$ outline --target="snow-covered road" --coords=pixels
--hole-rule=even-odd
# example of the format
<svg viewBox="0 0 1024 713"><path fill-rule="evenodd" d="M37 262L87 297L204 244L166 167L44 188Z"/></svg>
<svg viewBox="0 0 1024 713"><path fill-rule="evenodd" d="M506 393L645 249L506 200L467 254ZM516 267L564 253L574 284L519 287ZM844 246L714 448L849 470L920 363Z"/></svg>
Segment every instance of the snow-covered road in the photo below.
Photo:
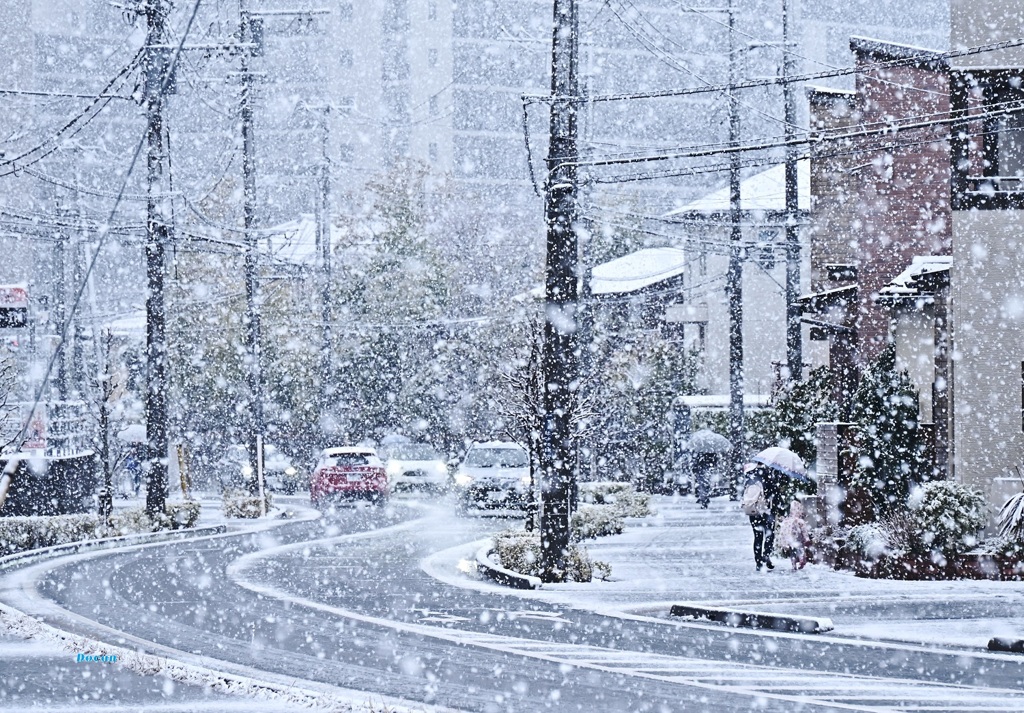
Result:
<svg viewBox="0 0 1024 713"><path fill-rule="evenodd" d="M504 592L480 591L440 582L419 568L422 559L501 527L494 519L457 519L448 504L397 503L391 511L347 510L320 521L291 523L257 533L229 535L62 559L9 574L2 581L4 600L60 626L107 641L155 652L184 663L339 700L357 701L359 693L466 710L561 710L567 705L592 710L912 710L1021 710L1024 706L1020 657L829 637L729 630L707 625L683 625L645 617L610 616L556 602L526 600Z"/></svg>

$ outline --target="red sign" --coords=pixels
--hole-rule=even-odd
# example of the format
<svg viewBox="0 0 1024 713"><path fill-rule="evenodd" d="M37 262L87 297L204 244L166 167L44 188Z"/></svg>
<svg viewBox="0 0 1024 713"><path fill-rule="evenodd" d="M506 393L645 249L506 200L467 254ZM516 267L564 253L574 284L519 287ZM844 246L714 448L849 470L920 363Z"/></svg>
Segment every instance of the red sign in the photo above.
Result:
<svg viewBox="0 0 1024 713"><path fill-rule="evenodd" d="M28 309L28 293L26 287L15 285L0 285L0 308L15 309Z"/></svg>

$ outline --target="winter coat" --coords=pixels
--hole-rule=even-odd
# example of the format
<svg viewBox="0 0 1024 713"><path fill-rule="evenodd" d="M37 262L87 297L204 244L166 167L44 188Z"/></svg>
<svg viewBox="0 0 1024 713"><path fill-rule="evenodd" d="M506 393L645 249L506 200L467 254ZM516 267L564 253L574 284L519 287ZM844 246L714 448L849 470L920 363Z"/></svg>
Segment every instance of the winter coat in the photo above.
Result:
<svg viewBox="0 0 1024 713"><path fill-rule="evenodd" d="M807 546L810 540L809 528L804 518L804 507L799 501L793 501L790 506L790 514L780 522L777 534L777 544L780 549L801 549Z"/></svg>

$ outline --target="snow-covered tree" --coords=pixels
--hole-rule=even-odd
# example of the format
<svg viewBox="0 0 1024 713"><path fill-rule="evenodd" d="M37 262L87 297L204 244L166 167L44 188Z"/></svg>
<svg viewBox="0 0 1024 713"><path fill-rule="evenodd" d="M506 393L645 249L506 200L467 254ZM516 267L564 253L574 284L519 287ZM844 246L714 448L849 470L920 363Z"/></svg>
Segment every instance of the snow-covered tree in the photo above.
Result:
<svg viewBox="0 0 1024 713"><path fill-rule="evenodd" d="M918 421L919 408L918 395L906 372L897 371L895 364L895 348L890 344L863 374L852 405L852 418L858 427L855 445L857 466L852 477L852 485L862 488L866 491L880 514L887 514L904 506L912 483L919 482L926 471L926 466Z"/></svg>
<svg viewBox="0 0 1024 713"><path fill-rule="evenodd" d="M817 454L815 437L818 423L835 421L839 416L839 408L833 396L833 378L829 367L823 366L811 371L805 381L792 383L781 393L768 420L768 435L771 442L787 447L799 455L805 462L810 463L816 460Z"/></svg>

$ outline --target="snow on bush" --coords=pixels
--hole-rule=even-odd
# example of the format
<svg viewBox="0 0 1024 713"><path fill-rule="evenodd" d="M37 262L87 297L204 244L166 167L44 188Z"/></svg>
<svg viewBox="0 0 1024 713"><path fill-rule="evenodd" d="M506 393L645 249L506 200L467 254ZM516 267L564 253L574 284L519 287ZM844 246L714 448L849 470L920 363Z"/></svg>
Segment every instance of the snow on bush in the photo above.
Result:
<svg viewBox="0 0 1024 713"><path fill-rule="evenodd" d="M226 517L233 518L255 519L261 517L262 512L270 512L272 502L270 493L265 493L263 509L261 509L260 497L244 491L232 490L224 491L223 510Z"/></svg>
<svg viewBox="0 0 1024 713"><path fill-rule="evenodd" d="M579 487L579 499L581 503L614 506L623 517L645 517L652 514L649 494L635 491L631 484L626 482L601 481L581 483Z"/></svg>
<svg viewBox="0 0 1024 713"><path fill-rule="evenodd" d="M500 566L517 573L533 576L541 576L541 543L539 533L521 530L507 530L494 536L495 550ZM576 544L570 544L568 553L566 581L589 582L596 578L605 580L611 575L611 567L607 563L591 560L586 549Z"/></svg>
<svg viewBox="0 0 1024 713"><path fill-rule="evenodd" d="M846 546L860 559L866 561L875 561L891 553L892 549L888 533L882 525L877 523L856 525L850 529L847 535Z"/></svg>
<svg viewBox="0 0 1024 713"><path fill-rule="evenodd" d="M41 548L98 538L154 532L164 529L178 529L195 527L200 513L200 503L193 501L167 503L164 517L150 518L142 507L117 511L113 514L109 528L96 514L84 514L45 516L0 517L0 556L7 555L26 550Z"/></svg>
<svg viewBox="0 0 1024 713"><path fill-rule="evenodd" d="M624 521L622 515L617 507L605 505L585 505L578 508L571 518L570 526L572 538L576 541L623 533Z"/></svg>
<svg viewBox="0 0 1024 713"><path fill-rule="evenodd" d="M1010 497L1000 510L998 518L999 535L1008 539L1014 540L1018 543L1024 543L1024 492Z"/></svg>
<svg viewBox="0 0 1024 713"><path fill-rule="evenodd" d="M913 492L909 501L911 513L916 523L921 541L928 549L939 551L947 557L958 555L972 548L977 542L977 535L986 523L987 506L984 496L979 492L954 481L932 481L924 484Z"/></svg>

